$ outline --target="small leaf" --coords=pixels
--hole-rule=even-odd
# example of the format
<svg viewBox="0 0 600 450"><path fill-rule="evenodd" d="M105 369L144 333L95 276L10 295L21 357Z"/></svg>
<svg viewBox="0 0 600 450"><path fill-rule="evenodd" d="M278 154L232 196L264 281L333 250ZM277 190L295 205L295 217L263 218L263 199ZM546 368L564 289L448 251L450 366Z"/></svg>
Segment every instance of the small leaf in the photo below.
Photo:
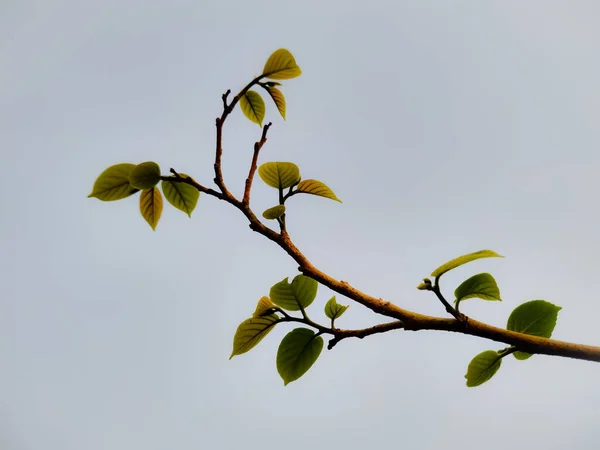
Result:
<svg viewBox="0 0 600 450"><path fill-rule="evenodd" d="M283 339L279 347L276 360L277 370L286 385L298 379L307 372L318 358L323 348L323 339L319 336L315 337L315 333L312 330L304 328L297 328L286 335Z"/></svg>
<svg viewBox="0 0 600 450"><path fill-rule="evenodd" d="M272 302L284 309L291 311L299 311L301 306L306 309L315 299L318 288L318 281L303 275L298 275L293 279L292 283L288 283L287 277L280 282L271 287L269 295Z"/></svg>
<svg viewBox="0 0 600 450"><path fill-rule="evenodd" d="M326 315L329 319L334 320L342 316L342 315L350 305L341 305L337 303L335 295L326 303L324 310Z"/></svg>
<svg viewBox="0 0 600 450"><path fill-rule="evenodd" d="M328 186L318 180L308 179L300 182L297 187L297 191L309 194L311 194L331 199L337 201L341 203L341 201Z"/></svg>
<svg viewBox="0 0 600 450"><path fill-rule="evenodd" d="M488 273L482 273L473 276L462 283L455 291L456 303L469 298L479 298L484 300L497 301L501 301L499 289L493 276Z"/></svg>
<svg viewBox="0 0 600 450"><path fill-rule="evenodd" d="M462 265L478 259L484 258L495 257L504 257L491 250L483 250L480 251L461 256L450 261L446 263L439 267L431 273L431 276L438 277L451 270Z"/></svg>
<svg viewBox="0 0 600 450"><path fill-rule="evenodd" d="M240 355L247 352L256 346L274 327L276 325L279 318L276 314L260 317L254 317L246 320L240 324L234 336L232 353L229 359L233 358L233 356Z"/></svg>
<svg viewBox="0 0 600 450"><path fill-rule="evenodd" d="M515 308L508 319L507 326L508 330L527 334L545 338L550 338L556 325L558 313L562 308L551 303L541 300L534 300L522 304ZM521 360L528 359L532 354L518 351L513 354L516 359Z"/></svg>
<svg viewBox="0 0 600 450"><path fill-rule="evenodd" d="M259 301L257 305L256 309L252 316L254 318L263 316L267 314L272 314L274 309L276 305L267 297L263 295Z"/></svg>
<svg viewBox="0 0 600 450"><path fill-rule="evenodd" d="M270 220L274 220L282 216L285 212L285 205L276 205L276 206L269 208L262 213L262 215L265 219Z"/></svg>
<svg viewBox="0 0 600 450"><path fill-rule="evenodd" d="M159 165L154 162L150 161L148 162L140 163L133 169L129 177L130 184L135 188L142 190L147 189L151 189L159 183L161 174Z"/></svg>
<svg viewBox="0 0 600 450"><path fill-rule="evenodd" d="M94 197L104 201L113 201L125 198L139 191L139 190L131 186L129 182L129 177L136 165L128 163L123 163L111 166L102 172L95 182L92 191L87 198Z"/></svg>
<svg viewBox="0 0 600 450"><path fill-rule="evenodd" d="M163 180L161 184L164 195L168 202L176 208L186 213L190 217L197 204L200 193L196 188L184 182L167 180ZM180 175L183 179L189 176L181 173Z"/></svg>
<svg viewBox="0 0 600 450"><path fill-rule="evenodd" d="M157 187L154 187L150 189L142 191L140 198L140 210L143 217L146 220L153 230L155 230L161 216L163 208L163 201L161 193Z"/></svg>
<svg viewBox="0 0 600 450"><path fill-rule="evenodd" d="M274 188L283 189L293 186L301 180L300 172L298 166L289 162L268 162L261 165L258 169L259 177L268 185Z"/></svg>
<svg viewBox="0 0 600 450"><path fill-rule="evenodd" d="M286 120L286 103L284 95L281 91L274 87L268 87L267 90L275 104L283 119Z"/></svg>
<svg viewBox="0 0 600 450"><path fill-rule="evenodd" d="M468 366L467 372L465 376L467 380L466 385L469 387L473 387L481 385L493 377L500 367L501 365L502 359L498 352L492 350L488 350L481 353L474 357Z"/></svg>
<svg viewBox="0 0 600 450"><path fill-rule="evenodd" d="M270 56L265 65L262 75L267 78L279 80L295 78L301 75L301 70L298 66L292 54L286 49L281 48L277 50Z"/></svg>
<svg viewBox="0 0 600 450"><path fill-rule="evenodd" d="M240 99L240 107L245 116L250 120L255 123L261 126L265 115L266 109L265 103L261 96L257 92L249 90Z"/></svg>

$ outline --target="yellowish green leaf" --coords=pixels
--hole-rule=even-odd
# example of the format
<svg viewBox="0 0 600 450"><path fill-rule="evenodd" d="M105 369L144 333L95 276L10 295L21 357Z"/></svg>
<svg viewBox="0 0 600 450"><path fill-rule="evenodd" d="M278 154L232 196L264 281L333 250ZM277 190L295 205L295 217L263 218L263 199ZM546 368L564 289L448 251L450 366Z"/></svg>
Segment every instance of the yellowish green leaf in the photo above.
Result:
<svg viewBox="0 0 600 450"><path fill-rule="evenodd" d="M262 213L262 215L265 219L270 220L274 220L282 216L285 212L285 205L276 205L276 206L269 208Z"/></svg>
<svg viewBox="0 0 600 450"><path fill-rule="evenodd" d="M290 284L287 277L271 287L269 295L272 302L284 309L291 311L296 311L300 310L300 306L305 309L313 302L316 297L318 286L318 282L311 278L301 274L297 275Z"/></svg>
<svg viewBox="0 0 600 450"><path fill-rule="evenodd" d="M261 126L265 115L266 109L264 101L260 95L256 91L248 90L240 99L240 107L245 116L251 121Z"/></svg>
<svg viewBox="0 0 600 450"><path fill-rule="evenodd" d="M451 270L462 265L478 259L484 258L495 257L504 257L491 250L483 250L480 251L461 256L450 261L442 265L432 272L431 276L438 277Z"/></svg>
<svg viewBox="0 0 600 450"><path fill-rule="evenodd" d="M129 177L136 165L128 163L123 163L111 166L102 172L95 182L92 191L87 198L94 197L104 201L113 201L125 198L139 191L139 190L130 185L129 181Z"/></svg>
<svg viewBox="0 0 600 450"><path fill-rule="evenodd" d="M295 78L301 75L301 70L297 64L292 54L286 49L281 48L277 50L270 56L265 65L262 75L267 78L279 80Z"/></svg>
<svg viewBox="0 0 600 450"><path fill-rule="evenodd" d="M334 320L338 318L345 312L349 305L341 305L337 303L335 295L326 303L324 310L326 315L329 319Z"/></svg>
<svg viewBox="0 0 600 450"><path fill-rule="evenodd" d="M163 208L163 201L161 193L157 187L152 187L154 188L142 191L140 198L140 210L142 215L154 231L159 221Z"/></svg>
<svg viewBox="0 0 600 450"><path fill-rule="evenodd" d="M258 169L259 177L268 185L275 188L280 189L288 188L300 182L301 178L299 168L295 164L288 162L268 162L261 165Z"/></svg>
<svg viewBox="0 0 600 450"><path fill-rule="evenodd" d="M323 347L323 340L321 336L316 336L312 330L304 328L297 328L286 335L280 344L277 355L276 362L278 372L286 385L296 380L306 373L318 359Z"/></svg>
<svg viewBox="0 0 600 450"><path fill-rule="evenodd" d="M167 180L163 180L161 184L164 195L168 202L176 208L186 213L190 217L197 204L200 193L196 188L184 182ZM185 178L189 176L184 174L180 174L181 177Z"/></svg>
<svg viewBox="0 0 600 450"><path fill-rule="evenodd" d="M341 203L341 201L328 186L321 182L317 180L312 179L308 179L300 182L297 187L297 190L304 193L311 194L331 199L337 201Z"/></svg>
<svg viewBox="0 0 600 450"><path fill-rule="evenodd" d="M129 178L130 184L135 188L142 190L147 189L151 189L159 183L161 174L159 165L155 162L149 161L137 165L132 171Z"/></svg>
<svg viewBox="0 0 600 450"><path fill-rule="evenodd" d="M274 327L276 325L279 318L276 314L260 317L254 317L246 320L240 324L234 336L232 353L229 359L233 358L233 356L240 355L247 352L256 346Z"/></svg>
<svg viewBox="0 0 600 450"><path fill-rule="evenodd" d="M259 300L255 312L253 313L253 317L258 317L263 316L267 314L271 314L276 306L268 297L264 296Z"/></svg>
<svg viewBox="0 0 600 450"><path fill-rule="evenodd" d="M282 92L278 89L274 87L267 88L267 90L275 104L283 119L286 120L286 103L285 98Z"/></svg>
<svg viewBox="0 0 600 450"><path fill-rule="evenodd" d="M462 283L455 291L455 303L458 303L463 300L471 298L479 298L484 300L497 301L501 301L500 292L496 282L492 275L488 273L482 273L473 276Z"/></svg>
<svg viewBox="0 0 600 450"><path fill-rule="evenodd" d="M474 357L470 363L465 377L467 380L466 385L469 387L479 386L492 378L499 369L501 365L502 359L501 355L495 351L489 350L481 353Z"/></svg>

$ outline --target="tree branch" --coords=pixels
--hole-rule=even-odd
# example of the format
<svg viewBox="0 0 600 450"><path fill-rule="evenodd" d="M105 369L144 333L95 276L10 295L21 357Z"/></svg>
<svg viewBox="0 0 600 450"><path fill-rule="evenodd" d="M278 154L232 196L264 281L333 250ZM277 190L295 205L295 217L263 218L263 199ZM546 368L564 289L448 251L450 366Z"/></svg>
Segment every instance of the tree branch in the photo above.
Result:
<svg viewBox="0 0 600 450"><path fill-rule="evenodd" d="M254 149L253 156L250 167L248 176L245 183L245 187L243 199L243 203L249 205L251 188L253 180L257 167L258 156L261 149L267 140L267 134L269 129L273 124L270 122L263 127L262 135L260 140L254 144Z"/></svg>

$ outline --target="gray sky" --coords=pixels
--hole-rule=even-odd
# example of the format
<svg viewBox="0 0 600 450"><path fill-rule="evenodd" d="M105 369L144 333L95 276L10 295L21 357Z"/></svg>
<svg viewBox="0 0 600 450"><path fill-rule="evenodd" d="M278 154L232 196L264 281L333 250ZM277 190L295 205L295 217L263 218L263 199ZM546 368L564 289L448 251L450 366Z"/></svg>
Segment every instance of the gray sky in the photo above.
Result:
<svg viewBox="0 0 600 450"><path fill-rule="evenodd" d="M168 206L155 233L140 217L137 197L109 204L86 198L97 175L110 164L154 160L211 184L215 117L220 111L220 95L228 88L236 91L261 70L270 52L283 46L291 50L303 71L302 77L284 83L289 119L284 123L271 106L266 115L274 124L260 159L297 162L304 177L324 180L345 203L294 197L288 208L289 231L316 266L367 292L420 312L443 315L443 307L414 287L438 265L461 254L489 247L508 258L479 261L445 276L443 286L449 295L464 278L481 271L492 271L500 286L504 303L469 301L462 309L471 316L502 327L513 308L526 300L544 299L562 306L554 338L599 345L597 275L600 172L600 7L596 1L464 1L272 2L7 0L0 5L0 160L4 169L0 184L0 246L4 256L0 278L0 448L8 450L186 449L375 448L391 445L411 449L598 448L599 364L537 356L523 363L508 357L493 381L467 390L463 376L470 358L483 350L504 348L501 344L441 332L393 333L343 342L322 356L307 375L284 388L275 368L276 347L290 327L278 328L251 352L228 361L234 332L273 283L296 274L295 264L273 244L250 232L239 212L204 195L191 219ZM259 129L236 111L226 125L224 171L230 187L239 194ZM381 319L354 303L338 325L350 328L367 326ZM258 212L276 203L273 190L257 182L252 203ZM323 287L310 311L318 320L331 293Z"/></svg>

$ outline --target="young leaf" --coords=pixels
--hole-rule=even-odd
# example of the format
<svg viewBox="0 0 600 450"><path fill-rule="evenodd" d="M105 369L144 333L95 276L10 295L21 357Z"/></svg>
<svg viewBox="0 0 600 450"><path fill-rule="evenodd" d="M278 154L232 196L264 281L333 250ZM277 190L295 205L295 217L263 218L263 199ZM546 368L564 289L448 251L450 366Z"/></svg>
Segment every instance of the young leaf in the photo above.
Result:
<svg viewBox="0 0 600 450"><path fill-rule="evenodd" d="M140 210L143 217L146 220L153 230L155 230L161 216L163 208L163 201L161 193L157 187L154 187L150 189L142 191L140 198Z"/></svg>
<svg viewBox="0 0 600 450"><path fill-rule="evenodd" d="M142 190L147 189L151 189L159 183L161 174L159 165L155 162L149 161L137 165L132 171L129 177L130 184L135 188Z"/></svg>
<svg viewBox="0 0 600 450"><path fill-rule="evenodd" d="M184 182L167 180L163 180L161 184L164 195L168 202L176 208L186 213L190 217L197 204L200 193L196 188ZM180 174L184 178L188 176L184 174Z"/></svg>
<svg viewBox="0 0 600 450"><path fill-rule="evenodd" d="M297 189L300 192L311 194L331 199L337 201L341 203L341 201L328 186L318 180L308 179L302 181L298 184Z"/></svg>
<svg viewBox="0 0 600 450"><path fill-rule="evenodd" d="M279 318L275 313L267 316L258 317L254 317L246 320L240 324L234 336L232 353L229 359L233 358L233 356L240 355L247 352L256 346L274 327L276 325Z"/></svg>
<svg viewBox="0 0 600 450"><path fill-rule="evenodd" d="M95 182L92 191L87 198L95 197L103 201L113 201L125 198L139 191L139 190L130 185L129 181L129 177L136 165L128 163L123 163L111 166L102 172Z"/></svg>
<svg viewBox="0 0 600 450"><path fill-rule="evenodd" d="M269 208L262 213L262 215L265 219L270 220L274 220L282 216L285 212L285 205L276 205L276 206Z"/></svg>
<svg viewBox="0 0 600 450"><path fill-rule="evenodd" d="M298 166L289 162L268 162L261 165L258 169L259 177L268 185L274 188L283 189L293 186L301 180L300 172Z"/></svg>
<svg viewBox="0 0 600 450"><path fill-rule="evenodd" d="M284 120L286 119L286 103L285 98L282 92L278 89L274 87L268 87L267 90L276 106L281 115Z"/></svg>
<svg viewBox="0 0 600 450"><path fill-rule="evenodd" d="M468 366L467 372L465 376L467 380L466 385L469 387L473 387L481 385L493 377L500 367L502 360L501 356L495 351L489 350L481 353L474 357Z"/></svg>
<svg viewBox="0 0 600 450"><path fill-rule="evenodd" d="M270 56L265 65L262 75L267 78L279 80L295 78L301 75L301 70L298 66L292 54L286 49L281 48L277 50Z"/></svg>
<svg viewBox="0 0 600 450"><path fill-rule="evenodd" d="M304 328L297 328L286 335L283 339L279 347L276 360L277 370L286 385L296 380L306 373L318 358L323 348L323 339L319 336L315 337L315 333L312 330Z"/></svg>
<svg viewBox="0 0 600 450"><path fill-rule="evenodd" d="M272 302L284 309L291 311L299 311L301 306L306 309L315 299L318 288L318 281L303 275L297 275L290 284L287 277L280 282L271 287L269 295Z"/></svg>
<svg viewBox="0 0 600 450"><path fill-rule="evenodd" d="M504 257L491 250L483 250L480 251L461 256L450 261L446 263L439 267L431 273L431 276L438 277L451 270L462 265L478 259L484 258L495 257Z"/></svg>
<svg viewBox="0 0 600 450"><path fill-rule="evenodd" d="M335 295L326 303L324 310L326 315L329 319L334 320L342 316L342 315L350 305L341 305L337 303Z"/></svg>
<svg viewBox="0 0 600 450"><path fill-rule="evenodd" d="M484 300L501 301L499 289L493 276L488 273L482 273L473 276L462 283L455 291L456 303L458 303L463 300L471 298L480 298Z"/></svg>
<svg viewBox="0 0 600 450"><path fill-rule="evenodd" d="M252 316L253 317L259 317L263 316L267 314L271 314L273 309L276 306L268 297L264 296L258 301L256 309Z"/></svg>
<svg viewBox="0 0 600 450"><path fill-rule="evenodd" d="M550 338L557 322L558 313L562 308L551 303L541 300L534 300L522 304L515 308L508 319L507 326L508 330L546 338ZM516 359L521 360L528 359L532 354L518 351L513 354Z"/></svg>
<svg viewBox="0 0 600 450"><path fill-rule="evenodd" d="M240 106L242 111L247 118L251 121L261 126L265 115L266 109L264 101L261 96L257 92L249 90L240 99Z"/></svg>

